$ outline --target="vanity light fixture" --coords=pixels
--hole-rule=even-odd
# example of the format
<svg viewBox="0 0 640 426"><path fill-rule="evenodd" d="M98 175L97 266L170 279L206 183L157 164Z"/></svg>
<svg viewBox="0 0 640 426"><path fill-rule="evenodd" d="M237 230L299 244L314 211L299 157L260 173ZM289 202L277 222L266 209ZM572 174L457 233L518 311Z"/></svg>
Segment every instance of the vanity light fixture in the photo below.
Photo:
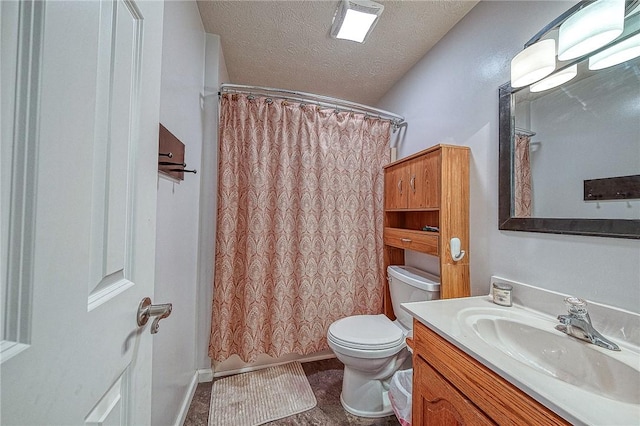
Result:
<svg viewBox="0 0 640 426"><path fill-rule="evenodd" d="M562 61L574 59L592 52L607 44L619 36L623 32L625 13L625 0L598 0L579 10L564 21L559 27L558 52L558 59Z"/></svg>
<svg viewBox="0 0 640 426"><path fill-rule="evenodd" d="M579 60L588 55L593 55L589 60L589 70L596 70L608 67L640 56L640 24L633 20L632 15L640 14L640 0L583 0L555 19L540 31L524 45L524 50L514 57L511 63L511 88L517 88L527 86L539 82L531 91L543 91L575 78L572 68L557 62ZM564 71L552 74L556 67L562 68ZM557 40L557 58L555 49Z"/></svg>
<svg viewBox="0 0 640 426"><path fill-rule="evenodd" d="M596 54L589 58L589 70L598 70L613 66L637 57L640 56L640 34L636 34L636 35L620 42L605 50Z"/></svg>
<svg viewBox="0 0 640 426"><path fill-rule="evenodd" d="M336 11L330 33L333 38L351 40L362 44L375 26L385 6L375 2L366 0L341 0Z"/></svg>
<svg viewBox="0 0 640 426"><path fill-rule="evenodd" d="M556 64L555 51L555 39L547 39L531 45L515 56L511 62L511 84L513 88L526 86L539 80L551 74L555 69Z"/></svg>
<svg viewBox="0 0 640 426"><path fill-rule="evenodd" d="M529 89L532 92L540 92L556 87L569 81L577 76L577 64L572 65L555 73L554 73L540 81L531 85Z"/></svg>

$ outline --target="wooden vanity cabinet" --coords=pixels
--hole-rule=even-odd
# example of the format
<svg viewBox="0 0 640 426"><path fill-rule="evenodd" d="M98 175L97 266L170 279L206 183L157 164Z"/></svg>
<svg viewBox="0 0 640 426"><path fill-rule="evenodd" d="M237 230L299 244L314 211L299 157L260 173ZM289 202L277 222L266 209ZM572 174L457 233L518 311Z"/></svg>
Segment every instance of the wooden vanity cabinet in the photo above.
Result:
<svg viewBox="0 0 640 426"><path fill-rule="evenodd" d="M414 372L415 380L414 387L420 389L417 398L413 398L412 404L416 404L412 414L413 425L491 425L495 424L479 409L426 362L419 356L414 362Z"/></svg>
<svg viewBox="0 0 640 426"><path fill-rule="evenodd" d="M569 425L569 423L473 358L418 321L414 319L413 336L413 363L412 424L416 426L439 425L443 426L456 425Z"/></svg>
<svg viewBox="0 0 640 426"><path fill-rule="evenodd" d="M439 257L441 284L441 298L465 297L470 295L469 268L469 147L440 144L384 166L385 191L384 196L384 271L390 265L404 265L404 249L416 251ZM456 262L451 257L449 249L450 240L454 237L461 239L461 248L467 252L464 258ZM394 320L387 283L385 279L385 314ZM423 231L425 225L439 228L439 232Z"/></svg>

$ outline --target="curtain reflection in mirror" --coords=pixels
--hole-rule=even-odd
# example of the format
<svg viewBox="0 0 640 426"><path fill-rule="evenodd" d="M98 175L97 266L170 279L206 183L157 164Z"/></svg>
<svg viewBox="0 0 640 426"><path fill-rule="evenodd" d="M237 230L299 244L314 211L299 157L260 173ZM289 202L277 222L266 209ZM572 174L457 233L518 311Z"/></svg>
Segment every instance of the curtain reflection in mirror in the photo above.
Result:
<svg viewBox="0 0 640 426"><path fill-rule="evenodd" d="M515 136L514 163L514 217L531 217L532 213L532 202L531 204L532 195L530 153L530 146L531 136L518 133Z"/></svg>

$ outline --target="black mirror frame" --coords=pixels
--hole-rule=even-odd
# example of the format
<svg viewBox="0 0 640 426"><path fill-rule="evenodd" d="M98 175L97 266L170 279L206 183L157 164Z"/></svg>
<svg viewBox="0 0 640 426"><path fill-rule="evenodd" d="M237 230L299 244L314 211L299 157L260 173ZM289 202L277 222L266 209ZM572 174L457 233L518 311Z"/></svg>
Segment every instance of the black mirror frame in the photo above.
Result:
<svg viewBox="0 0 640 426"><path fill-rule="evenodd" d="M498 208L498 229L503 230L578 235L634 239L640 239L640 220L614 219L547 218L530 217L528 218L512 217L512 160L513 156L512 147L512 140L514 133L514 122L512 116L512 95L515 91L509 82L499 87L499 160L498 183L499 187Z"/></svg>

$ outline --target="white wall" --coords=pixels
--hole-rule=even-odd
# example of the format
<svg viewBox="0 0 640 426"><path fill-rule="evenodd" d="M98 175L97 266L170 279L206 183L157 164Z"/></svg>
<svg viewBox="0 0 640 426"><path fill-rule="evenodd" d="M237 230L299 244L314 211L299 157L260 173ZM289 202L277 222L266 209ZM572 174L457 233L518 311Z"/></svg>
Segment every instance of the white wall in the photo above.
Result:
<svg viewBox="0 0 640 426"><path fill-rule="evenodd" d="M198 312L196 324L196 366L200 369L211 369L211 360L208 356L208 347L211 328L211 316L213 293L214 263L216 230L217 191L218 117L218 98L217 93L221 84L229 81L219 35L206 34L205 75L204 81L205 89L205 97L203 101L203 132L202 162L201 166L199 254L197 308Z"/></svg>
<svg viewBox="0 0 640 426"><path fill-rule="evenodd" d="M196 367L195 362L198 228L199 208L200 174L185 174L184 180L178 184L163 178L158 178L156 261L156 287L153 303L173 303L173 311L170 317L161 321L159 333L154 336L153 373L152 425L180 424L184 404L190 401ZM203 92L204 74L205 35L196 1L169 1L165 3L162 68L160 122L185 144L185 161L189 169L200 167L203 135L203 125L200 98Z"/></svg>
<svg viewBox="0 0 640 426"><path fill-rule="evenodd" d="M470 255L472 294L487 294L492 274L537 286L575 295L640 312L640 242L636 240L501 231L497 230L498 114L498 87L509 80L510 60L534 34L576 2L560 2L482 1L393 87L377 106L404 115L409 126L399 145L399 158L441 142L463 145L471 147ZM407 263L417 266L428 256L412 253L406 257ZM559 305L559 313L565 308Z"/></svg>

